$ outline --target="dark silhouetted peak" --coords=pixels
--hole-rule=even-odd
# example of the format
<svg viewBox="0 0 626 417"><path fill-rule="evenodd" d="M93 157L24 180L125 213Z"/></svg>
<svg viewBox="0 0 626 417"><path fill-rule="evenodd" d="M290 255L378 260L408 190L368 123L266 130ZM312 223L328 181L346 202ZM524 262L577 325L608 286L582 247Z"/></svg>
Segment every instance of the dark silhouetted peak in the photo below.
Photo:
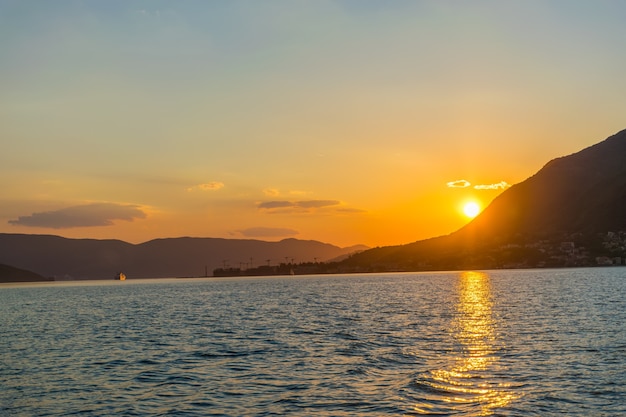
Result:
<svg viewBox="0 0 626 417"><path fill-rule="evenodd" d="M582 266L595 265L597 258L621 263L626 257L626 129L601 142L570 155L554 159L528 179L507 189L470 223L451 235L417 242L402 246L378 248L363 252L347 261L354 270L405 270L483 268L542 266ZM564 252L560 246L564 241L570 250Z"/></svg>
<svg viewBox="0 0 626 417"><path fill-rule="evenodd" d="M8 265L0 264L0 282L29 282L46 281L50 280L42 276L31 271L13 267Z"/></svg>
<svg viewBox="0 0 626 417"><path fill-rule="evenodd" d="M541 170L525 181L513 186L498 196L484 212L457 233L462 234L474 234L477 238L488 239L507 239L514 235L541 236L555 233L576 232L594 233L615 230L626 230L626 180L626 129L595 145L589 147L571 155L555 159L546 164Z"/></svg>

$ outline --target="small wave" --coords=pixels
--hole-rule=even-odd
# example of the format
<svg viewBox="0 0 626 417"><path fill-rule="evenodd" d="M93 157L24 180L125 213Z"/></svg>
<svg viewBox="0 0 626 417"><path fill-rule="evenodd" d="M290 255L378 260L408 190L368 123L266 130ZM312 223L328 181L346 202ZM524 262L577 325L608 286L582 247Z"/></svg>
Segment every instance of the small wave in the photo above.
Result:
<svg viewBox="0 0 626 417"><path fill-rule="evenodd" d="M160 372L148 371L144 371L135 377L135 381L142 383L152 383L154 384L163 382L166 377L164 373Z"/></svg>
<svg viewBox="0 0 626 417"><path fill-rule="evenodd" d="M421 414L436 415L448 415L459 412L467 413L471 415L504 406L517 397L496 382L485 379L477 375L456 375L452 373L446 373L439 375L430 372L420 375L411 381L406 388L407 397L415 402L415 411Z"/></svg>
<svg viewBox="0 0 626 417"><path fill-rule="evenodd" d="M115 360L107 361L99 361L93 362L93 365L98 366L100 366L107 370L113 369L114 368L127 366L131 363L130 362L125 360L119 359L113 359Z"/></svg>
<svg viewBox="0 0 626 417"><path fill-rule="evenodd" d="M254 355L262 354L267 352L267 350L260 349L256 350L247 350L243 351L229 350L221 352L210 352L202 351L194 352L192 356L203 359L212 359L235 358L244 357Z"/></svg>
<svg viewBox="0 0 626 417"><path fill-rule="evenodd" d="M359 337L351 333L343 331L339 331L332 334L332 337L344 340L357 341L361 340L360 339Z"/></svg>
<svg viewBox="0 0 626 417"><path fill-rule="evenodd" d="M142 359L135 362L139 365L157 365L161 363L152 359Z"/></svg>

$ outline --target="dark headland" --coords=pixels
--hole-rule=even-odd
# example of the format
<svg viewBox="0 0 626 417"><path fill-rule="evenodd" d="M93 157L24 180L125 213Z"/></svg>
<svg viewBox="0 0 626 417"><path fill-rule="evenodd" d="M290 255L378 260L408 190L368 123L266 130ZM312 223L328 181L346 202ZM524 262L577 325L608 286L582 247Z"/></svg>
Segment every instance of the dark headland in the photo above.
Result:
<svg viewBox="0 0 626 417"><path fill-rule="evenodd" d="M352 256L342 264L344 270L361 271L405 271L514 268L568 267L624 264L626 256L626 129L601 142L573 154L552 160L534 175L500 194L483 212L467 225L452 234L399 246L375 248Z"/></svg>
<svg viewBox="0 0 626 417"><path fill-rule="evenodd" d="M31 271L26 270L13 267L8 265L0 264L0 282L31 282L48 281L52 279L46 278L42 276Z"/></svg>

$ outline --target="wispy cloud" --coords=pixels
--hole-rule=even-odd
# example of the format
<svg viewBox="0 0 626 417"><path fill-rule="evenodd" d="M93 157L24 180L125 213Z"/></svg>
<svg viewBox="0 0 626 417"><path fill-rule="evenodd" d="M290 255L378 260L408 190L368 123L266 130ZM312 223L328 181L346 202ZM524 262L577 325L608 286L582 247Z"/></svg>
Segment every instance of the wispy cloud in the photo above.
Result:
<svg viewBox="0 0 626 417"><path fill-rule="evenodd" d="M218 190L224 187L225 185L224 183L216 181L211 182L199 184L198 184L188 188L187 191L191 192L195 190L206 191L213 191Z"/></svg>
<svg viewBox="0 0 626 417"><path fill-rule="evenodd" d="M501 182L490 184L483 184L475 185L471 188L478 190L490 190L507 189L511 185L504 181L499 181ZM466 180L458 180L452 181L447 183L447 187L454 188L466 188L472 186L470 182Z"/></svg>
<svg viewBox="0 0 626 417"><path fill-rule="evenodd" d="M308 200L306 201L300 201L295 203L296 207L305 208L318 208L331 206L335 206L340 204L340 201L334 200Z"/></svg>
<svg viewBox="0 0 626 417"><path fill-rule="evenodd" d="M25 216L21 216L15 220L10 220L9 224L22 226L58 229L81 227L109 226L114 224L114 220L134 221L136 219L142 219L146 217L146 213L141 210L137 205L110 203L93 203L90 204L74 206L52 211L35 213Z"/></svg>
<svg viewBox="0 0 626 417"><path fill-rule="evenodd" d="M276 197L280 195L280 191L278 189L274 188L267 188L263 190L263 193L267 196L272 197Z"/></svg>
<svg viewBox="0 0 626 417"><path fill-rule="evenodd" d="M289 194L295 196L304 196L308 194L311 194L311 192L304 191L300 190L293 190L289 191Z"/></svg>
<svg viewBox="0 0 626 417"><path fill-rule="evenodd" d="M341 207L343 208L337 208L336 212L347 213L366 213L367 211L362 209L345 207Z"/></svg>
<svg viewBox="0 0 626 417"><path fill-rule="evenodd" d="M298 190L293 190L281 193L280 189L270 187L262 190L265 195L269 197L277 197L281 195L282 194L288 194L294 196L299 196L301 197L311 193L310 192Z"/></svg>
<svg viewBox="0 0 626 417"><path fill-rule="evenodd" d="M285 208L290 207L294 207L294 203L287 201L269 201L265 202L259 203L258 208L267 209Z"/></svg>
<svg viewBox="0 0 626 417"><path fill-rule="evenodd" d="M259 227L246 228L248 229L238 230L237 232L244 236L249 237L280 237L293 236L298 234L299 232L295 230L287 228L260 227Z"/></svg>
<svg viewBox="0 0 626 417"><path fill-rule="evenodd" d="M451 188L466 188L472 185L471 184L469 181L463 180L455 180L457 181L452 181L447 183L447 186Z"/></svg>
<svg viewBox="0 0 626 417"><path fill-rule="evenodd" d="M272 201L262 202L258 204L258 208L263 209L276 209L280 208L303 209L313 209L339 205L341 201L335 200L307 200L305 201Z"/></svg>
<svg viewBox="0 0 626 417"><path fill-rule="evenodd" d="M153 17L160 18L161 14L160 10L150 11L151 10L141 9L134 11L139 15L145 17Z"/></svg>
<svg viewBox="0 0 626 417"><path fill-rule="evenodd" d="M501 181L501 182L493 184L489 184L475 185L474 188L480 190L486 190L505 189L511 186L506 181Z"/></svg>

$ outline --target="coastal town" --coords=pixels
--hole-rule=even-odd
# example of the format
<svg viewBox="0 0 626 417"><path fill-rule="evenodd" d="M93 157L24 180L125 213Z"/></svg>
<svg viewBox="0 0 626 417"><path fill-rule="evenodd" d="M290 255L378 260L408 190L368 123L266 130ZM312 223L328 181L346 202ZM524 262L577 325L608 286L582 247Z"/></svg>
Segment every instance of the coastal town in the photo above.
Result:
<svg viewBox="0 0 626 417"><path fill-rule="evenodd" d="M251 267L249 263L240 263L240 267L231 267L226 264L221 268L214 269L213 277L236 276L297 275L376 272L400 272L456 269L470 267L477 269L505 269L616 266L624 265L626 258L626 231L611 231L606 233L591 236L580 233L566 234L543 239L523 241L485 247L478 251L460 254L445 261L431 261L426 258L408 262L384 263L380 262L367 264L351 262L351 255L342 261L330 262L305 262L297 263L287 257L284 262L274 262L268 259L264 265ZM457 261L462 258L462 265Z"/></svg>

